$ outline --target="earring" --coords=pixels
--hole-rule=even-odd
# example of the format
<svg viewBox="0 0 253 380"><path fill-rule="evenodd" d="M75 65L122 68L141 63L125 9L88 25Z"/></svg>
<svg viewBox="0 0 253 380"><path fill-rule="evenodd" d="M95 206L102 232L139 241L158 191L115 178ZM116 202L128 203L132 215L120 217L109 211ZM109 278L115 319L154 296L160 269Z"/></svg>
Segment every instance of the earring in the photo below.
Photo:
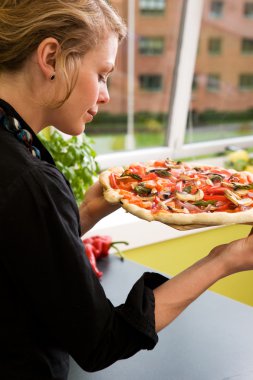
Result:
<svg viewBox="0 0 253 380"><path fill-rule="evenodd" d="M55 78L55 73L51 75L50 79L52 82Z"/></svg>

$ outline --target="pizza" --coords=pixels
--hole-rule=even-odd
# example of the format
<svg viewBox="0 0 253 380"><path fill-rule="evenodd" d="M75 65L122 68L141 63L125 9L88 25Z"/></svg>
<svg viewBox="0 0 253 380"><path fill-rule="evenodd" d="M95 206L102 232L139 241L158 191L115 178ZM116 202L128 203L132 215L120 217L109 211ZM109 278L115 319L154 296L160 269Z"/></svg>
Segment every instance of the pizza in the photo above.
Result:
<svg viewBox="0 0 253 380"><path fill-rule="evenodd" d="M239 223L248 224L253 223L253 174L245 171L241 172L216 166L202 165L196 166L189 163L168 159L134 163L124 167L116 167L103 171L99 178L104 190L104 198L111 203L120 202L124 209L138 217L150 221L158 221L179 229L188 229L200 227Z"/></svg>

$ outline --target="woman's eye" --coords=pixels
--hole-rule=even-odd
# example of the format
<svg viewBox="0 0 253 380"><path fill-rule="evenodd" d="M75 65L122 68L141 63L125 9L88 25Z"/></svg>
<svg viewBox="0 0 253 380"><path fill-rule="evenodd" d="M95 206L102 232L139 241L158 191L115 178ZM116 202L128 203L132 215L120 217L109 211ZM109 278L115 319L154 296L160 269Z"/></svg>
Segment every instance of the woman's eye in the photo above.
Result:
<svg viewBox="0 0 253 380"><path fill-rule="evenodd" d="M106 76L102 75L99 75L98 78L99 78L99 82L104 82L105 84L107 80Z"/></svg>

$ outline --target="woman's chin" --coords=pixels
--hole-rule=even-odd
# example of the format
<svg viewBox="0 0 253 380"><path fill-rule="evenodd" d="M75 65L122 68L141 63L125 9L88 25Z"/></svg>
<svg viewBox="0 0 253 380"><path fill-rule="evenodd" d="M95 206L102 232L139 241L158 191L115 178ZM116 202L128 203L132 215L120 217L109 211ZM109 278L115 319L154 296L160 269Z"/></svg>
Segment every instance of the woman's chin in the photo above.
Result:
<svg viewBox="0 0 253 380"><path fill-rule="evenodd" d="M61 132L70 136L78 136L82 134L83 132L84 134L85 128L85 124L84 124L78 128L72 128L68 130L62 130L61 128Z"/></svg>
<svg viewBox="0 0 253 380"><path fill-rule="evenodd" d="M85 130L86 123L83 121L82 120L82 124L81 122L79 128L74 129L72 133L73 136L76 136L82 134Z"/></svg>

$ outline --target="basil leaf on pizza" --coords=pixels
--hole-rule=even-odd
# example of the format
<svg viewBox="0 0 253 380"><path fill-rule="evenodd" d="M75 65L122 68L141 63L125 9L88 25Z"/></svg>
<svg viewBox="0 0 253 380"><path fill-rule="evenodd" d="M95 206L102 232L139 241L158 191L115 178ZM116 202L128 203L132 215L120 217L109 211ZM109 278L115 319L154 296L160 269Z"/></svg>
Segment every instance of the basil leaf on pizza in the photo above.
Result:
<svg viewBox="0 0 253 380"><path fill-rule="evenodd" d="M233 169L227 169L216 166L203 165L197 166L192 166L188 163L169 159L134 163L126 167L117 167L106 170L100 174L100 181L104 189L104 196L107 201L113 203L120 202L125 210L143 219L150 221L158 221L174 227L183 226L190 228L239 223L251 224L253 220L253 174L248 172L238 172Z"/></svg>

